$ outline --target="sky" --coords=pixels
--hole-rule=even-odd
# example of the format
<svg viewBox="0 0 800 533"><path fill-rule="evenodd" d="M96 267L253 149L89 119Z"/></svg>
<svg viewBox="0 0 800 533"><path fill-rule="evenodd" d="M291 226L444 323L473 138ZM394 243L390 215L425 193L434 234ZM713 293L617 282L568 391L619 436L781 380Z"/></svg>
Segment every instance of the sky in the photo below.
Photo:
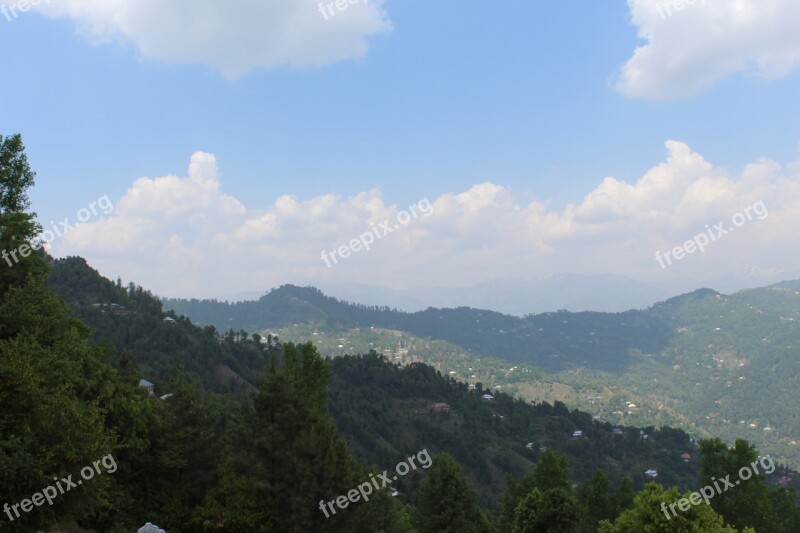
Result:
<svg viewBox="0 0 800 533"><path fill-rule="evenodd" d="M38 0L0 0L0 96L0 134L21 133L38 180L29 194L53 255L80 255L105 276L134 282L164 297L222 297L247 292L262 292L282 284L360 283L392 288L455 287L506 278L540 278L562 273L623 275L652 284L753 286L800 277L798 224L800 215L800 4L795 0L496 0L490 3L447 0L304 0Z"/></svg>

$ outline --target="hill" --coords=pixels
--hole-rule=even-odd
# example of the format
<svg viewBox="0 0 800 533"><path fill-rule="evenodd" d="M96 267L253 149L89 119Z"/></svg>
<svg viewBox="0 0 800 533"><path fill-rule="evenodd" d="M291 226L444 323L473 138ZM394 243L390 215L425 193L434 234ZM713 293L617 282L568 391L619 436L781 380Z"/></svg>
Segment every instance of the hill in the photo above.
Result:
<svg viewBox="0 0 800 533"><path fill-rule="evenodd" d="M472 389L425 364L413 364L400 368L375 353L361 357L336 358L332 362L332 377L329 389L329 407L334 421L356 456L367 464L386 465L396 464L404 454L424 448L433 452L449 452L460 461L486 508L497 511L505 485L504 474L523 475L537 461L542 449L550 448L568 454L573 482L588 480L599 467L605 470L614 482L630 476L637 488L643 486L645 469L656 468L663 482L688 488L697 484L700 465L681 461L680 456L693 448L688 435L677 429L627 428L617 436L610 424L595 422L588 413L568 409L562 403L531 405L498 392L490 403L480 399L484 391ZM266 368L271 354L278 352L279 343L268 346L241 332L220 336L213 327L200 328L171 312L163 312L157 299L143 288L106 280L79 257L56 261L48 283L92 329L92 339L111 346L117 360L126 349L144 370L144 375L160 389L183 373L193 373L209 391L244 393ZM277 305L263 313L284 325L308 313L331 322L342 319L334 314L340 308L352 309L350 320L364 319L372 311L335 302L308 288L301 291L327 307L320 309L294 295L294 289L284 288L271 295L289 303L285 318ZM429 405L440 401L449 404L449 413L429 413ZM572 439L574 431L584 431L583 438ZM219 367L228 369L227 375L220 374Z"/></svg>
<svg viewBox="0 0 800 533"><path fill-rule="evenodd" d="M621 313L561 312L530 315L522 318L495 312L464 307L453 309L429 309L411 314L383 307L371 307L343 302L323 294L315 288L286 285L271 291L256 301L231 303L208 300L163 300L167 308L190 317L199 324L212 324L221 329L238 328L255 331L284 327L297 323L318 323L331 328L380 327L404 331L422 337L441 339L482 355L499 357L510 362L531 364L551 373L581 366L603 370L622 371L636 359L630 352L633 348L645 353L658 351L666 346L672 330L661 318L642 311L629 311Z"/></svg>
<svg viewBox="0 0 800 533"><path fill-rule="evenodd" d="M319 284L319 288L328 295L350 301L355 301L368 305L387 305L408 311L424 310L428 307L448 308L463 306L493 310L511 315L522 316L532 313L540 313L556 309L567 309L573 311L597 311L616 312L644 307L669 296L671 292L619 275L584 275L572 273L562 273L539 279L501 278L464 287L429 287L422 289L393 290L378 286L349 283ZM249 299L257 298L258 294L247 297Z"/></svg>
<svg viewBox="0 0 800 533"><path fill-rule="evenodd" d="M737 438L747 438L794 467L800 467L800 419L796 396L800 386L800 328L800 282L790 281L727 295L705 288L658 303L646 309L619 313L559 312L517 317L472 308L434 309L410 313L343 302L308 287L282 286L254 301L232 304L213 301L165 300L165 306L204 324L289 334L306 326L323 332L329 337L352 339L355 331L381 327L427 341L446 341L454 353L460 351L460 361L440 353L419 354L421 358L472 383L482 379L493 388L497 386L531 400L541 399L556 385L567 392L561 397L611 423L646 425L673 424L699 436L717 435L732 443ZM496 361L480 375L465 370L487 364L488 357ZM528 372L517 372L509 379L509 367L520 365ZM339 355L347 349L332 349L327 355Z"/></svg>
<svg viewBox="0 0 800 533"><path fill-rule="evenodd" d="M457 459L477 490L485 507L497 511L508 472L520 478L537 463L543 450L550 449L565 453L569 459L571 480L576 483L589 480L598 469L603 469L615 485L625 477L633 479L636 490L643 488L647 478L643 472L652 468L659 472L659 481L668 486L691 487L699 481L698 462L682 462L681 455L688 452L697 456L697 449L685 432L668 428L628 428L615 432L611 424L594 421L588 413L568 409L563 403L530 405L502 393L495 393L492 400L482 399L487 390L471 390L464 384L443 376L429 366L417 363L403 367L389 364L376 354L358 357L348 356L333 359L330 404L331 414L354 452L371 464L394 465L407 451L426 448L433 452L447 451ZM445 402L448 412L433 412L429 406Z"/></svg>

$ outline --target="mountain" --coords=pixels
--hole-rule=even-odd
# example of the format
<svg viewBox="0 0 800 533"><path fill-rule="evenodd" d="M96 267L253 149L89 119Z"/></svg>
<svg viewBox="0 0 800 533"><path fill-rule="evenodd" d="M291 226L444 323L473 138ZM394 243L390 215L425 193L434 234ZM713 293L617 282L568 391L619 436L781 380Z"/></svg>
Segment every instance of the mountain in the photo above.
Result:
<svg viewBox="0 0 800 533"><path fill-rule="evenodd" d="M346 303L308 287L282 286L256 301L228 304L211 301L166 300L164 305L201 323L257 331L280 330L283 335L306 323L332 336L362 328L386 328L424 339L445 341L455 350L461 349L466 366L489 356L505 362L505 366L521 365L547 373L552 383L567 384L580 393L573 403L610 422L646 425L675 424L699 435L719 435L730 442L740 437L754 441L761 449L796 467L800 467L800 417L797 413L800 369L800 281L789 281L726 295L710 289L701 289L654 304L646 309L617 313L559 312L518 317L472 308L440 309L431 308L413 313ZM522 375L516 382L516 390L524 391L526 378ZM533 372L529 380L541 380L541 373ZM496 368L495 375L508 373L508 369Z"/></svg>
<svg viewBox="0 0 800 533"><path fill-rule="evenodd" d="M665 428L628 428L616 435L611 424L594 421L589 413L568 409L562 403L532 405L496 391L491 402L481 397L490 391L471 388L420 362L400 367L374 354L336 358L331 362L332 376L329 386L329 408L333 419L355 455L367 464L394 465L407 453L425 448L431 453L449 452L462 464L484 507L497 513L507 473L520 476L529 471L545 448L562 451L569 457L571 477L576 483L587 480L601 467L614 483L629 476L637 489L643 487L643 471L657 467L662 481L688 489L699 481L699 463L682 461L680 455L695 448L686 432ZM214 327L198 327L171 311L162 310L160 301L143 288L106 280L80 258L56 260L47 284L65 299L72 310L92 327L92 340L109 346L116 361L128 350L160 394L186 374L195 375L206 390L240 394L253 391L272 356L280 351L275 345L263 345L242 332L219 336ZM288 324L303 317L351 323L366 319L374 311L336 301L311 288L282 287L263 297L259 304L203 304L213 309L220 305L237 310L232 317L248 311L271 323ZM448 413L430 412L431 403L448 403ZM411 478L399 485L403 491L415 489ZM583 431L583 437L573 438L574 431Z"/></svg>
<svg viewBox="0 0 800 533"><path fill-rule="evenodd" d="M1 390L17 403L1 414L6 423L14 421L12 410L29 418L39 413L37 405L23 402L13 384L22 380L38 392L54 386L93 409L90 422L99 429L97 442L75 439L75 446L89 457L102 448L109 463L104 491L91 500L92 508L72 507L69 499L59 500L59 513L39 516L36 529L126 531L152 518L175 531L412 531L411 516L417 526L445 512L430 503L459 497L475 509L463 511L479 521L483 512L505 532L522 498L541 488L542 498L564 503L581 531L594 531L602 517L613 519L633 506L652 514L642 500L663 490L646 482L657 474L660 482L690 490L706 482L701 465L719 475L733 467L724 461L754 460L757 450L737 442L736 457L719 441L694 442L685 431L666 427L620 428L560 403L533 403L457 379L421 362L396 363L396 359L373 352L324 360L311 343L297 345L267 332L267 340L243 330L220 334L214 326L200 327L162 307L162 303L143 287L104 279L80 258L53 261L47 281L27 291L13 286L1 306L5 334L14 340L3 339L4 379L12 385ZM432 310L417 316L344 304L311 288L284 287L261 299L281 303L279 307L257 305L258 316L296 331L293 320L310 314L327 325L354 325L374 314L417 327L440 311ZM432 456L431 470L392 477L397 492L384 491L345 514L329 519L316 511L321 499L347 493L368 475L407 461L411 454ZM780 467L748 483L759 493L758 505L736 515L742 524L758 523L758 509L782 510L774 531L790 531L800 514L787 493L767 488L795 473ZM663 304L702 313L725 299L713 291L700 291ZM32 492L40 481L17 477L4 493L12 502ZM48 442L59 430L36 425L35 441L4 440L20 449ZM506 316L461 308L447 319L480 316L490 323L505 323ZM75 470L75 458L42 471ZM395 330L355 327L376 335L397 335ZM138 384L142 375L154 383L155 395ZM456 346L429 341L430 349L451 350ZM787 287L776 287L781 299L796 292ZM66 412L46 419L57 428ZM41 337L37 354L24 351ZM65 338L50 352L48 343L59 336ZM670 501L680 493L674 489L663 497ZM70 374L62 373L77 352ZM27 364L42 366L35 373L25 369ZM632 503L632 489L642 490Z"/></svg>
<svg viewBox="0 0 800 533"><path fill-rule="evenodd" d="M537 463L544 449L558 450L569 456L570 478L576 482L589 481L598 468L604 470L614 485L629 475L638 491L644 486L646 469L657 469L661 483L692 488L699 480L696 462L683 462L681 455L688 452L697 454L697 446L684 431L667 428L627 428L615 433L612 424L596 422L588 413L568 409L563 403L530 405L502 393L494 393L492 401L483 399L488 390L470 390L466 385L445 377L429 366L418 363L401 367L389 364L375 354L362 357L346 356L332 359L333 377L331 383L331 414L355 453L371 464L395 464L406 450L428 448L431 452L447 451L455 457L473 481L483 506L498 511L506 473L521 477ZM448 412L432 412L430 406L437 403L446 403ZM583 433L580 437L573 437L576 431Z"/></svg>
<svg viewBox="0 0 800 533"><path fill-rule="evenodd" d="M475 353L499 357L511 362L534 365L547 371L558 371L583 366L606 370L622 370L635 360L632 348L645 353L655 352L666 346L672 328L662 317L642 311L628 311L620 313L581 312L577 313L560 312L526 316L522 318L490 311L469 308L441 309L431 308L413 313L402 312L386 307L371 307L343 302L323 294L316 288L286 285L271 291L256 301L231 303L203 300L164 300L165 307L190 317L200 324L213 325L222 330L231 328L259 331L283 327L297 323L320 323L329 327L348 328L373 326L399 330L423 337L445 340Z"/></svg>
<svg viewBox="0 0 800 533"><path fill-rule="evenodd" d="M606 274L591 276L568 273L563 273L540 279L503 278L479 283L468 287L434 287L422 289L395 290L371 285L347 284L320 284L319 288L329 295L349 301L356 301L366 305L390 306L398 309L412 312L431 307L470 307L488 309L507 314L519 316L563 309L574 311L598 311L615 312L644 307L667 297L669 293L665 290L624 276Z"/></svg>

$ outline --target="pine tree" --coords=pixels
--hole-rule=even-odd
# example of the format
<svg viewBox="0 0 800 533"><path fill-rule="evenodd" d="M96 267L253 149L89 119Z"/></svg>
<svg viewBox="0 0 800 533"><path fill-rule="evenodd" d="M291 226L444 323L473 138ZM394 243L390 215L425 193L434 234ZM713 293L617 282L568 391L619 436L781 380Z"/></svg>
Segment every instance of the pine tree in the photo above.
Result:
<svg viewBox="0 0 800 533"><path fill-rule="evenodd" d="M432 465L429 470L429 477L425 484L418 490L418 507L415 525L421 533L476 533L492 531L488 521L477 505L475 494L463 477L460 466L450 454L442 454L434 457Z"/></svg>
<svg viewBox="0 0 800 533"><path fill-rule="evenodd" d="M711 506L730 523L739 528L750 526L759 531L778 531L779 521L774 511L768 487L763 476L752 472L753 462L759 467L757 450L743 439L737 439L730 449L718 438L701 441L701 451L703 458L701 469L702 481L703 486L713 486L713 481L725 479L736 486L723 491L711 500ZM753 476L748 479L740 478L740 471L747 471ZM716 482L723 487L726 485Z"/></svg>
<svg viewBox="0 0 800 533"><path fill-rule="evenodd" d="M345 494L362 481L345 443L330 420L327 409L327 383L330 373L329 366L310 342L299 346L287 342L280 357L273 357L259 393L245 415L245 425L232 461L225 465L222 484L209 495L201 513L202 519L222 531L233 531L237 526L244 529L257 521L259 525L254 531L349 531L349 525L358 518L357 506L369 504L360 502L351 505L357 509L338 509L327 517L320 509L320 502L326 502ZM257 509L258 521L246 515L247 510ZM241 493L234 495L228 493L234 487L238 487Z"/></svg>

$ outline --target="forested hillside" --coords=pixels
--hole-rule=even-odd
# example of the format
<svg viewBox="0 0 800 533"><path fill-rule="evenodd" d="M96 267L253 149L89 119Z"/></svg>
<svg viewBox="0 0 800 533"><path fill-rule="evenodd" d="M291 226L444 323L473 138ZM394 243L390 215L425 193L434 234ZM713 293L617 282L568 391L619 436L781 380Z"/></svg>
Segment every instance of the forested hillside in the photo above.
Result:
<svg viewBox="0 0 800 533"><path fill-rule="evenodd" d="M500 357L510 362L530 364L551 372L582 366L611 371L622 371L635 360L631 350L647 353L657 352L667 345L672 329L665 317L641 311L630 311L622 313L573 313L561 312L532 315L521 318L489 311L468 308L434 309L410 313L379 307L370 307L343 302L324 295L315 288L286 285L271 291L257 301L231 303L211 301L165 299L165 307L190 317L199 324L211 324L224 329L230 328L257 331L300 323L320 323L330 328L381 327L405 331L419 336L444 340L481 355Z"/></svg>
<svg viewBox="0 0 800 533"><path fill-rule="evenodd" d="M574 481L586 480L600 467L616 482L628 475L641 488L645 470L657 467L664 482L688 488L699 479L698 463L682 463L680 455L695 448L682 431L645 429L648 439L643 439L638 428L626 428L622 435L613 435L611 425L593 422L590 414L567 410L563 404L534 406L495 392L491 403L479 398L485 391L470 391L465 384L445 377L428 365L418 364L400 368L375 355L332 359L330 409L336 425L351 444L351 450L368 464L393 464L416 447L451 453L462 465L487 506L496 508L505 483L504 473L523 474L534 464L543 447L565 452L570 460ZM213 327L201 329L182 318L170 323L160 309L160 302L142 288L108 281L78 257L55 262L48 284L67 298L77 313L92 327L92 339L110 345L119 358L126 350L161 392L168 392L168 384L177 376L192 373L207 390L218 392L247 392L248 388L217 370L222 364L254 384L266 369L271 355L280 351L277 344L266 344L243 332L218 335ZM429 405L442 401L450 406L449 413L429 413ZM575 430L583 430L584 439L572 439ZM122 307L116 311L106 305L118 302Z"/></svg>
<svg viewBox="0 0 800 533"><path fill-rule="evenodd" d="M355 453L374 464L395 464L405 450L427 448L452 454L473 482L486 507L496 509L505 484L505 474L523 475L540 459L543 450L552 449L566 454L569 459L571 479L577 482L589 480L598 469L603 469L614 484L627 476L633 480L635 489L642 488L646 479L645 471L655 467L659 473L659 480L666 484L689 488L699 481L698 461L683 462L681 455L685 453L696 454L697 448L683 431L666 428L660 430L627 428L615 433L612 425L596 423L586 412L570 411L562 404L529 405L501 393L486 401L482 397L488 390L471 390L421 363L398 369L375 354L361 357L348 356L334 359L331 386L331 414ZM447 412L432 412L430 406L437 403L447 403ZM582 437L574 437L575 430L582 432Z"/></svg>
<svg viewBox="0 0 800 533"><path fill-rule="evenodd" d="M490 390L473 389L423 364L399 366L374 353L366 356L346 356L332 359L328 399L332 420L360 463L382 467L394 465L421 448L433 454L448 452L461 466L465 478L490 520L503 520L504 499L509 487L507 476L523 479L552 451L564 453L568 483L589 488L598 482L595 473L602 469L610 490L642 490L648 478L644 470L657 469L659 482L687 490L700 484L700 451L681 430L623 428L617 431L610 424L594 422L589 414L567 409L563 404L530 405L495 391L492 400L482 399ZM205 346L209 355L177 356L172 364L163 366L163 372L197 373L198 380L212 390L246 393L250 389L201 365L193 369L185 367L185 357L223 363L258 382L257 374L268 367L270 358L282 354L282 345L271 338L269 344L243 331L217 335L215 328L198 328L179 316L173 323L159 310L159 303L150 293L132 285L125 288L102 278L79 258L55 262L49 284L64 294L94 329L93 338L115 346L114 350L125 350L126 342L114 339L123 322L142 325L132 337L146 340L141 343L143 368L153 367L159 345L172 335L206 338L215 342L192 342L191 346ZM424 470L399 479L394 485L399 493L395 500L419 507L419 495L426 478ZM133 322L125 312L107 310L105 306L97 313L96 298L104 298L146 315ZM169 380L160 381L156 370L152 372L158 388L170 387ZM433 404L447 404L446 413L430 409ZM771 477L771 483L787 471L777 470ZM688 462L680 457L687 452L693 457ZM69 293L65 287L83 287ZM592 530L589 525L574 526Z"/></svg>
<svg viewBox="0 0 800 533"><path fill-rule="evenodd" d="M284 336L306 324L329 337L353 338L355 328L389 328L430 341L448 341L451 351L461 348L460 358L417 350L417 355L474 384L474 369L481 366L486 387L507 389L529 400L559 396L541 385L545 381L568 390L560 398L611 423L631 425L674 425L700 436L716 435L731 443L739 437L754 441L765 451L796 468L800 468L800 424L797 393L800 388L800 282L791 282L725 295L706 288L661 302L647 309L622 313L548 313L520 318L474 309L429 309L415 314L350 304L326 297L316 289L285 286L271 291L256 302L224 303L212 301L166 300L165 305L202 323L244 325L257 331L279 331ZM345 347L326 351L326 355L348 353ZM522 372L508 372L512 365L523 365ZM502 361L486 368L489 357ZM282 307L288 310L286 319L279 316Z"/></svg>

